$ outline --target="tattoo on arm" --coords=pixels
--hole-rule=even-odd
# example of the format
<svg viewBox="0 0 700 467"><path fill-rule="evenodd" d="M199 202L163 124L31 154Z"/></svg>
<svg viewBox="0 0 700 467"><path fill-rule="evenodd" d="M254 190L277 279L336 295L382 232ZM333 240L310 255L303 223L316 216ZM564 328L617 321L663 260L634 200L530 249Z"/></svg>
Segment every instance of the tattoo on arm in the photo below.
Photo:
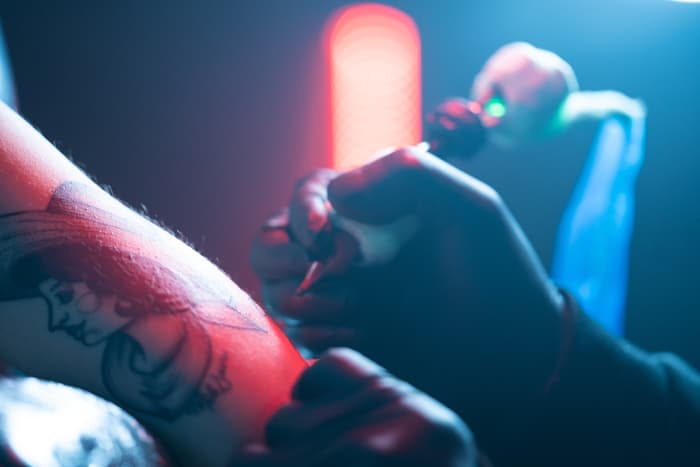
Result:
<svg viewBox="0 0 700 467"><path fill-rule="evenodd" d="M235 302L246 299L244 293L235 294L235 285L218 269L180 241L145 219L132 213L102 191L81 184L69 182L59 186L46 210L14 213L0 216L0 302L40 296L46 303L49 333L62 333L86 347L102 350L102 380L113 399L124 407L168 420L212 409L218 398L233 389L228 373L231 356L227 353L214 354L209 330L213 327L234 329L243 332L267 332L265 321L252 312L253 306Z"/></svg>

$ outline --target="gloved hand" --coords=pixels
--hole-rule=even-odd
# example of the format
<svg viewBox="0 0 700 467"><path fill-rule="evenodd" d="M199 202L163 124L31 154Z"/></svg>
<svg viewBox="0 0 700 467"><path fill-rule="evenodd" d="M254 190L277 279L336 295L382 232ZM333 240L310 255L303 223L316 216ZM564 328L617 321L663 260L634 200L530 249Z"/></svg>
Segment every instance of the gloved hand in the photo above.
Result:
<svg viewBox="0 0 700 467"><path fill-rule="evenodd" d="M356 352L346 349L333 349L323 356L301 376L293 391L293 400L274 415L266 428L266 445L249 446L245 454L231 465L249 467L305 466L310 467L386 467L397 466L472 467L476 465L477 451L471 433L459 417L442 405L408 384L393 377L383 369Z"/></svg>
<svg viewBox="0 0 700 467"><path fill-rule="evenodd" d="M555 367L560 348L562 297L548 279L529 242L497 194L491 188L428 153L411 148L399 150L358 169L340 175L329 171L317 171L296 185L288 210L270 220L259 236L252 251L253 267L263 282L264 298L269 310L294 322L286 328L296 340L315 350L341 345L351 346L459 412L478 433L480 420L493 420L494 414L529 406L527 402L540 396ZM380 266L360 267L346 261L341 253L326 259L330 276L301 296L295 292L309 265L309 252L313 252L319 237L323 237L331 206L340 216L367 224L383 225L412 214L418 221L418 230L392 261ZM333 237L336 249L352 242L352 236L336 228ZM516 425L514 420L500 427L504 428Z"/></svg>
<svg viewBox="0 0 700 467"><path fill-rule="evenodd" d="M573 70L569 64L552 52L537 48L527 43L517 42L502 46L488 60L473 82L471 93L473 99L481 104L484 109L481 115L483 125L489 129L489 135L494 144L511 145L542 135L551 130L553 122L560 107L570 94L578 91L578 84Z"/></svg>
<svg viewBox="0 0 700 467"><path fill-rule="evenodd" d="M471 92L472 99L481 104L483 110L480 116L492 142L502 146L511 146L536 138L548 136L563 131L577 121L584 119L598 120L613 115L624 117L635 117L643 115L645 111L642 103L616 91L579 91L579 86L573 69L567 62L553 52L537 48L528 43L516 42L501 47L488 60L473 82Z"/></svg>

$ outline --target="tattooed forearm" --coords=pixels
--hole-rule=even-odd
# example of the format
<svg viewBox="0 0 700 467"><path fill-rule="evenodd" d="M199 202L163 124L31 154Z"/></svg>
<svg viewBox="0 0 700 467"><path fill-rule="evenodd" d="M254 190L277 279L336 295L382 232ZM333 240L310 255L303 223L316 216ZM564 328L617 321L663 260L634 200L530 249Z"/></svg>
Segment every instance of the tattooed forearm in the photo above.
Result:
<svg viewBox="0 0 700 467"><path fill-rule="evenodd" d="M226 466L243 441L262 440L265 419L286 402L292 385L306 364L287 339L254 301L222 272L184 242L133 211L102 190L16 113L0 103L0 358L31 375L81 387L126 407L164 443L181 465Z"/></svg>
<svg viewBox="0 0 700 467"><path fill-rule="evenodd" d="M64 334L86 347L99 348L102 352L102 380L113 399L130 409L169 420L212 408L221 394L231 391L232 384L228 376L229 353L213 352L210 334L210 327L222 327L251 332L266 332L263 324L242 313L226 291L228 279L215 268L193 263L191 258L178 258L168 248L169 239L150 223L123 219L94 205L106 195L78 184L64 184L56 192L46 210L15 213L0 218L0 300L10 300L34 296L43 298L46 304L49 332ZM144 238L150 240L144 248Z"/></svg>

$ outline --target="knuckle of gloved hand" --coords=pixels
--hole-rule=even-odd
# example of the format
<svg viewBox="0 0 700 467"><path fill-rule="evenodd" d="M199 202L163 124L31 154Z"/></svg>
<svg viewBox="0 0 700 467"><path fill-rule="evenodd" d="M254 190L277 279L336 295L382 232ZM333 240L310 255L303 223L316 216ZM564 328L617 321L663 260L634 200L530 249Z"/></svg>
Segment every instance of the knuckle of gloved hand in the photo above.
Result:
<svg viewBox="0 0 700 467"><path fill-rule="evenodd" d="M411 414L411 422L416 429L426 440L445 450L452 449L460 450L464 447L474 444L473 435L465 423L454 412L423 393L417 392L410 397L404 398L401 402L406 412Z"/></svg>
<svg viewBox="0 0 700 467"><path fill-rule="evenodd" d="M385 156L385 163L389 171L415 171L419 170L425 166L425 162L426 156L424 152L421 152L412 147L402 147L391 153L387 156Z"/></svg>
<svg viewBox="0 0 700 467"><path fill-rule="evenodd" d="M402 399L411 397L413 393L418 391L408 383L399 379L395 378L382 369L381 372L374 373L372 378L367 378L366 385L373 397L385 403L395 401L399 401Z"/></svg>
<svg viewBox="0 0 700 467"><path fill-rule="evenodd" d="M499 192L490 186L484 184L476 188L478 199L478 206L481 214L480 218L482 225L484 231L489 230L489 226L493 228L500 228L507 220L509 211Z"/></svg>
<svg viewBox="0 0 700 467"><path fill-rule="evenodd" d="M386 374L386 370L368 358L356 351L345 347L337 347L329 350L324 353L316 364L317 365L322 364L322 366L349 379L353 379L361 383L365 387L374 383Z"/></svg>
<svg viewBox="0 0 700 467"><path fill-rule="evenodd" d="M446 449L462 450L466 446L470 446L474 444L473 435L464 422L455 415L453 418L442 418L436 421L431 425L434 439L438 440Z"/></svg>

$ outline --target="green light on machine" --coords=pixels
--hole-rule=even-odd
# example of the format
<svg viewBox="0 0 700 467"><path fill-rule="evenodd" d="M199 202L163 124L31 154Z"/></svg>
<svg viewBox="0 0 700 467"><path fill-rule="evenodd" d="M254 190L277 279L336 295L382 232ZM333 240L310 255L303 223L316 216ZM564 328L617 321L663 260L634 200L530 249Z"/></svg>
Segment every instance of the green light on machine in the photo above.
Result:
<svg viewBox="0 0 700 467"><path fill-rule="evenodd" d="M507 111L505 103L501 98L497 97L492 97L484 106L484 112L490 116L499 119L505 116Z"/></svg>

